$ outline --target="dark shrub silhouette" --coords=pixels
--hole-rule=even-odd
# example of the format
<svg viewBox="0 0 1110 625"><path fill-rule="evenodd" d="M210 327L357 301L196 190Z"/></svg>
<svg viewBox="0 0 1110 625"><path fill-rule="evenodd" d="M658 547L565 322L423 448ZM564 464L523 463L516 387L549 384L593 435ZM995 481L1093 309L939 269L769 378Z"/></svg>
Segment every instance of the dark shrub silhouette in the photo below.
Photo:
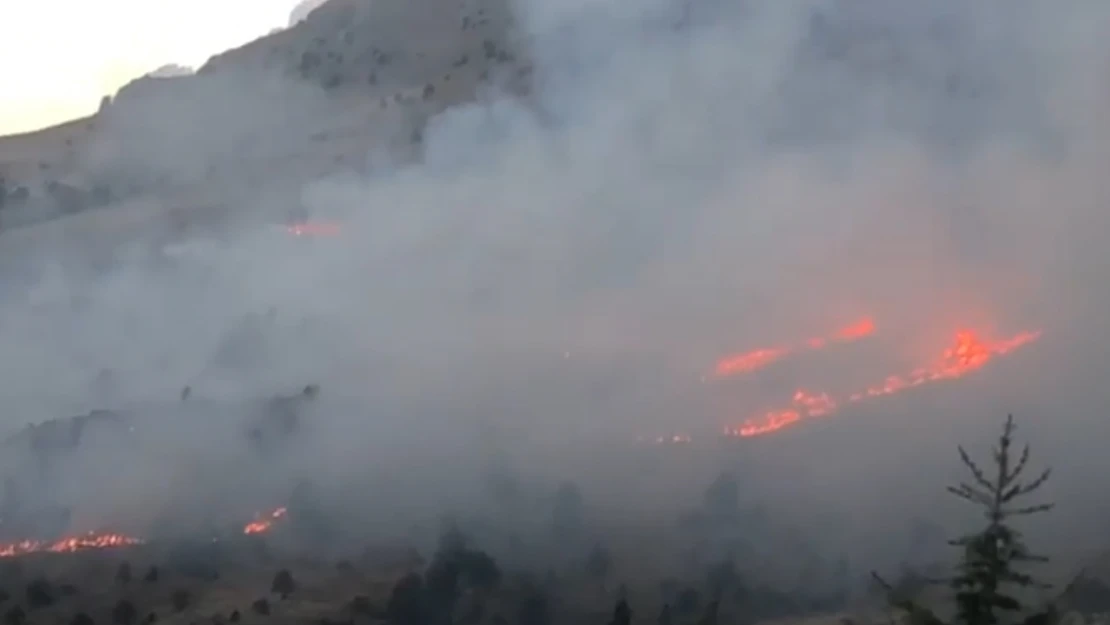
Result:
<svg viewBox="0 0 1110 625"><path fill-rule="evenodd" d="M610 621L610 625L631 625L632 613L630 607L625 599L619 600L614 609L613 617Z"/></svg>
<svg viewBox="0 0 1110 625"><path fill-rule="evenodd" d="M178 613L185 611L191 603L191 595L187 590L179 589L173 592L171 596L171 604L174 611Z"/></svg>
<svg viewBox="0 0 1110 625"><path fill-rule="evenodd" d="M704 612L698 621L698 625L717 625L719 616L719 600L714 600L707 604Z"/></svg>
<svg viewBox="0 0 1110 625"><path fill-rule="evenodd" d="M268 601L264 598L261 598L253 602L251 607L253 612L260 615L270 615L270 606Z"/></svg>
<svg viewBox="0 0 1110 625"><path fill-rule="evenodd" d="M671 612L671 608L669 604L664 604L661 609L657 619L657 625L672 625L673 622Z"/></svg>
<svg viewBox="0 0 1110 625"><path fill-rule="evenodd" d="M686 588L677 595L674 606L676 613L685 616L690 615L697 611L701 604L701 595L695 588Z"/></svg>
<svg viewBox="0 0 1110 625"><path fill-rule="evenodd" d="M26 613L23 608L17 605L7 610L4 616L4 621L6 625L24 625L26 622Z"/></svg>
<svg viewBox="0 0 1110 625"><path fill-rule="evenodd" d="M549 598L544 590L534 583L528 582L522 586L520 593L520 600L517 609L515 625L548 625L552 622Z"/></svg>
<svg viewBox="0 0 1110 625"><path fill-rule="evenodd" d="M27 586L25 592L27 604L29 608L40 608L50 606L55 602L54 589L52 585L46 580L41 577L30 582Z"/></svg>
<svg viewBox="0 0 1110 625"><path fill-rule="evenodd" d="M131 565L127 562L123 562L118 566L115 578L117 582L126 585L131 581L132 577Z"/></svg>
<svg viewBox="0 0 1110 625"><path fill-rule="evenodd" d="M583 510L584 506L582 496L577 486L567 481L561 485L555 495L552 516L553 528L557 538L566 539L572 538L581 532L583 525Z"/></svg>
<svg viewBox="0 0 1110 625"><path fill-rule="evenodd" d="M423 625L427 619L427 612L424 597L425 588L423 579L420 575L413 573L400 579L393 588L386 607L386 616L389 621L397 625Z"/></svg>
<svg viewBox="0 0 1110 625"><path fill-rule="evenodd" d="M292 576L289 571L283 569L276 574L271 585L271 591L278 595L283 599L285 599L296 590L296 584Z"/></svg>
<svg viewBox="0 0 1110 625"><path fill-rule="evenodd" d="M611 568L611 557L609 551L601 545L594 545L586 559L585 570L588 576L594 580L603 583L608 576Z"/></svg>
<svg viewBox="0 0 1110 625"><path fill-rule="evenodd" d="M739 514L739 505L738 482L731 473L723 472L707 487L703 497L703 505L706 513L711 519L720 520L729 520L737 518Z"/></svg>
<svg viewBox="0 0 1110 625"><path fill-rule="evenodd" d="M720 597L728 590L736 586L739 582L739 575L736 570L735 564L732 559L727 559L710 567L707 572L706 579L706 586L710 595L714 597Z"/></svg>
<svg viewBox="0 0 1110 625"><path fill-rule="evenodd" d="M112 613L112 620L115 625L133 625L137 617L137 613L136 609L132 603L124 599L117 602L113 608Z"/></svg>
<svg viewBox="0 0 1110 625"><path fill-rule="evenodd" d="M366 616L375 616L375 611L369 597L363 595L358 595L351 600L349 607L352 614Z"/></svg>

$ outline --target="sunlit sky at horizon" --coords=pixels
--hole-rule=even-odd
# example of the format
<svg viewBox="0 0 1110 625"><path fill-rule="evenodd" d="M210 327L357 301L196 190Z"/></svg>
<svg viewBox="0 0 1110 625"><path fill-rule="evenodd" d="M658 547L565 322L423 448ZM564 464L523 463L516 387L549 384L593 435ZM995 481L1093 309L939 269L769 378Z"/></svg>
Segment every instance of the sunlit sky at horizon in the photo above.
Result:
<svg viewBox="0 0 1110 625"><path fill-rule="evenodd" d="M0 41L0 135L27 132L94 113L102 96L112 94L128 81L170 63L197 68L210 56L244 44L279 27L285 27L297 0L11 0L0 7L0 19L7 27Z"/></svg>

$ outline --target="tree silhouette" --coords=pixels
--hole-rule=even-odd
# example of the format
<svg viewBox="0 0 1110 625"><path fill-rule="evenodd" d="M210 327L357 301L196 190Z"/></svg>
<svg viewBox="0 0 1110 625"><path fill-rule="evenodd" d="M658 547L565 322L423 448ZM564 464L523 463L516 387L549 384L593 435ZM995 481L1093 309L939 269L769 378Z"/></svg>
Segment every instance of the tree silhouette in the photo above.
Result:
<svg viewBox="0 0 1110 625"><path fill-rule="evenodd" d="M959 447L961 460L971 474L974 483L963 482L948 489L951 493L984 509L988 522L985 529L949 542L965 551L958 572L951 582L960 619L966 623L992 625L998 622L1000 612L1018 612L1023 608L1019 600L1006 592L1004 585L1049 588L1029 575L1018 571L1017 566L1027 563L1046 562L1047 558L1031 553L1019 532L1007 522L1014 517L1049 511L1054 504L1017 505L1017 500L1034 492L1046 482L1052 471L1047 468L1033 480L1026 482L1021 479L1029 458L1030 448L1026 444L1015 464L1012 454L1014 426L1012 414L1005 422L997 447L993 451L994 475L989 477L970 457L963 447Z"/></svg>
<svg viewBox="0 0 1110 625"><path fill-rule="evenodd" d="M631 625L632 616L632 612L629 605L625 599L620 599L616 605L614 611L613 616L610 622L610 625Z"/></svg>
<svg viewBox="0 0 1110 625"><path fill-rule="evenodd" d="M122 599L114 605L112 612L112 622L116 625L132 625L135 621L137 617L137 610L131 602L125 599Z"/></svg>
<svg viewBox="0 0 1110 625"><path fill-rule="evenodd" d="M558 538L567 539L580 534L583 526L583 499L580 491L576 485L570 482L566 482L561 485L556 493L552 513L553 530Z"/></svg>
<svg viewBox="0 0 1110 625"><path fill-rule="evenodd" d="M1014 588L1050 588L1018 568L1025 564L1046 562L1047 558L1032 553L1023 541L1021 533L1010 524L1014 518L1052 510L1053 503L1025 505L1019 503L1020 499L1038 490L1049 478L1052 469L1045 470L1029 482L1023 479L1030 454L1030 447L1026 444L1015 461L1013 435L1016 428L1012 415L1008 415L996 447L992 451L993 472L990 476L974 462L962 446L958 447L961 460L971 475L971 480L947 488L949 492L982 508L987 521L986 526L976 532L948 542L964 551L955 574L948 582L953 591L956 608L955 620L962 625L997 625L1003 613L1021 613L1024 605L1008 590ZM929 610L920 606L873 573L873 577L884 587L892 604L908 612L912 622L924 625L942 625L942 621ZM1055 607L1051 602L1045 609L1026 617L1022 623L1029 625L1054 622L1056 614Z"/></svg>
<svg viewBox="0 0 1110 625"><path fill-rule="evenodd" d="M288 570L282 569L276 573L271 585L271 592L277 594L284 600L295 591L297 586L295 581Z"/></svg>
<svg viewBox="0 0 1110 625"><path fill-rule="evenodd" d="M585 569L588 576L599 583L603 589L612 565L612 560L609 552L603 545L598 544L593 547L588 556L585 565Z"/></svg>
<svg viewBox="0 0 1110 625"><path fill-rule="evenodd" d="M662 607L657 619L657 625L672 625L672 620L671 608L669 604L665 603Z"/></svg>
<svg viewBox="0 0 1110 625"><path fill-rule="evenodd" d="M739 500L738 483L736 479L731 473L723 472L707 487L703 497L704 508L709 517L716 520L735 519L739 512Z"/></svg>

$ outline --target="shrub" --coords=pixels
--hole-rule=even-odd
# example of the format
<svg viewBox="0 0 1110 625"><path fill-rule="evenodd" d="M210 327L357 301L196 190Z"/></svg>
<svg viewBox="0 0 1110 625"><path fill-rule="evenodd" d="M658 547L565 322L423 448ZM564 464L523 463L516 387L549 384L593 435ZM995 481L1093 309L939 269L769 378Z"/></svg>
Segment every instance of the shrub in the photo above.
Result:
<svg viewBox="0 0 1110 625"><path fill-rule="evenodd" d="M355 615L374 616L374 609L369 597L362 595L358 595L353 598L350 603L349 606L351 613Z"/></svg>
<svg viewBox="0 0 1110 625"><path fill-rule="evenodd" d="M6 625L23 625L26 621L26 613L23 608L17 605L6 611L4 617L4 621Z"/></svg>
<svg viewBox="0 0 1110 625"><path fill-rule="evenodd" d="M393 587L386 608L386 616L389 621L398 625L421 625L425 622L426 606L424 599L424 584L423 579L420 575L413 573L400 579Z"/></svg>
<svg viewBox="0 0 1110 625"><path fill-rule="evenodd" d="M289 571L283 569L276 574L271 585L271 591L278 595L283 599L285 599L296 590L296 584L292 576Z"/></svg>
<svg viewBox="0 0 1110 625"><path fill-rule="evenodd" d="M191 602L191 594L186 590L182 589L178 589L171 594L171 604L174 611L179 613L185 611L189 606Z"/></svg>
<svg viewBox="0 0 1110 625"><path fill-rule="evenodd" d="M610 572L611 566L611 557L609 551L599 544L594 546L587 557L585 565L585 569L586 573L589 577L603 585Z"/></svg>
<svg viewBox="0 0 1110 625"><path fill-rule="evenodd" d="M126 585L131 581L132 577L131 565L127 562L123 562L118 566L115 578L117 582Z"/></svg>
<svg viewBox="0 0 1110 625"><path fill-rule="evenodd" d="M695 588L686 588L679 593L675 601L675 611L682 615L687 615L691 614L697 610L701 603L701 595Z"/></svg>
<svg viewBox="0 0 1110 625"><path fill-rule="evenodd" d="M664 604L657 618L657 625L672 625L672 621L671 608L669 604Z"/></svg>
<svg viewBox="0 0 1110 625"><path fill-rule="evenodd" d="M619 600L614 609L613 617L610 621L610 625L631 625L631 621L632 613L630 607L625 599Z"/></svg>
<svg viewBox="0 0 1110 625"><path fill-rule="evenodd" d="M135 621L137 614L136 608L131 602L124 599L117 602L112 611L112 620L115 625L132 625Z"/></svg>
<svg viewBox="0 0 1110 625"><path fill-rule="evenodd" d="M539 587L533 584L527 584L522 590L522 597L517 609L517 617L515 623L519 625L548 625L552 622L550 604L547 594Z"/></svg>
<svg viewBox="0 0 1110 625"><path fill-rule="evenodd" d="M51 606L55 600L53 587L48 581L42 578L38 578L29 583L26 588L25 592L27 603L30 608L36 608Z"/></svg>

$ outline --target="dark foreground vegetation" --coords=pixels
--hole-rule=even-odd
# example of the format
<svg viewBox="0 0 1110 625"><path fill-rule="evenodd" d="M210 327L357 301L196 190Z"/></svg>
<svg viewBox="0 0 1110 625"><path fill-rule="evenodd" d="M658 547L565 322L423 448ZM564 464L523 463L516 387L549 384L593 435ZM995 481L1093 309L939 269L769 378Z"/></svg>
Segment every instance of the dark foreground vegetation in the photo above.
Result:
<svg viewBox="0 0 1110 625"><path fill-rule="evenodd" d="M539 625L574 624L747 625L759 622L812 620L838 624L899 622L914 625L1046 625L1110 610L1110 588L1084 572L1056 590L1035 577L1034 566L1048 560L1030 549L1014 523L1021 517L1050 512L1052 504L1032 500L1051 475L1048 469L1029 476L1030 448L1014 446L1014 421L1008 417L987 465L977 463L962 447L958 449L969 479L947 489L955 496L983 510L983 525L949 542L959 554L952 574L934 580L908 569L890 582L873 572L874 597L862 602L847 589L823 583L782 590L744 573L732 553L720 553L694 578L660 580L655 586L623 577L629 569L600 541L589 546L568 565L548 568L504 566L451 522L446 525L429 559L406 551L392 558L369 552L343 560L280 553L268 545L266 536L241 537L239 542L145 545L128 550L34 555L0 561L0 623L7 625L49 623L130 625L144 623L388 623L394 625ZM725 473L708 485L701 509L682 521L685 525L741 523L737 479ZM565 484L555 496L550 531L566 546L581 545L582 498L574 484Z"/></svg>

